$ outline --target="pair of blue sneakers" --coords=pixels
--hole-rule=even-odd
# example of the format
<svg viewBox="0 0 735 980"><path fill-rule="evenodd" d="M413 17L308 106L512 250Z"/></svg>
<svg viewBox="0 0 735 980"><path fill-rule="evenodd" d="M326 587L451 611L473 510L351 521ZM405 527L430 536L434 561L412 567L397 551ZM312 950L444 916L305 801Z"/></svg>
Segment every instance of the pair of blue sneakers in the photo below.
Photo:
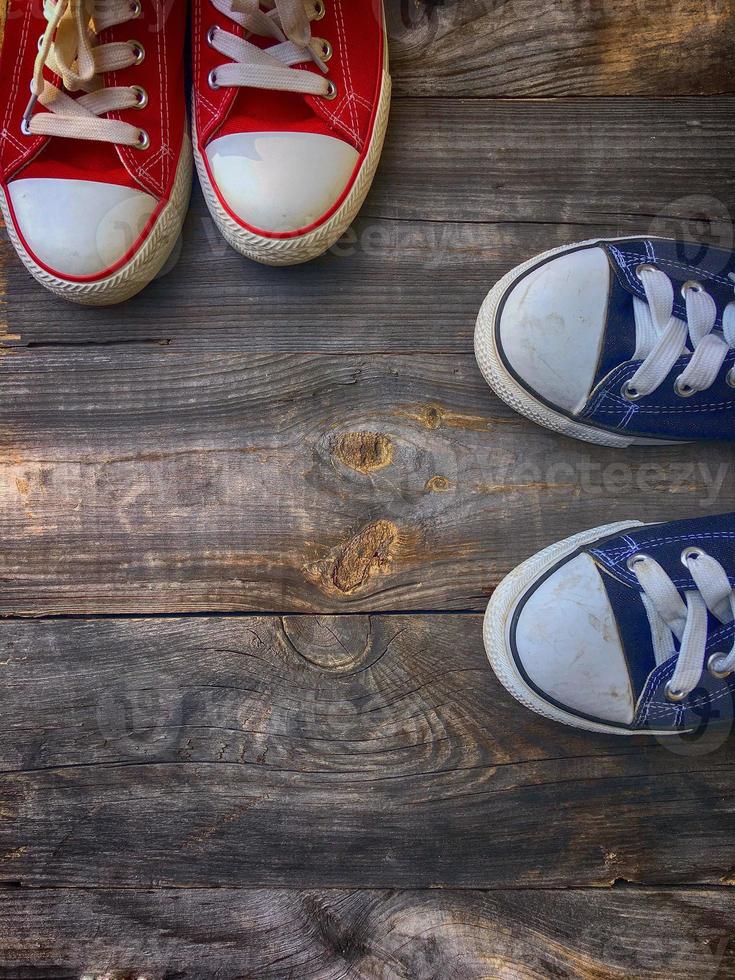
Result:
<svg viewBox="0 0 735 980"><path fill-rule="evenodd" d="M514 269L490 292L479 314L475 336L477 361L488 383L510 407L554 431L591 442L617 447L698 440L735 440L735 254L729 250L662 239L621 239L586 242L547 252ZM732 722L735 697L735 514L647 525L635 520L594 528L551 546L518 567L499 586L488 605L484 627L485 647L498 678L516 699L539 714L581 729L603 733L671 735Z"/></svg>

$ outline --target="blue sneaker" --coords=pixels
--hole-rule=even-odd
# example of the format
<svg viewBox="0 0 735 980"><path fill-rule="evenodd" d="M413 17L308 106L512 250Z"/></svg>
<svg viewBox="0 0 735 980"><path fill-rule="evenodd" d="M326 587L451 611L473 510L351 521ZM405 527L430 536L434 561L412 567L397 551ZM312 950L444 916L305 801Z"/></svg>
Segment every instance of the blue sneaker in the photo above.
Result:
<svg viewBox="0 0 735 980"><path fill-rule="evenodd" d="M645 733L660 735L701 730L704 725L728 725L732 723L735 692L735 513L722 516L655 525L628 522L596 528L553 545L519 566L499 585L488 606L484 626L485 646L492 666L500 681L518 701L544 716L587 731L624 734Z"/></svg>
<svg viewBox="0 0 735 980"><path fill-rule="evenodd" d="M717 248L663 239L625 239L589 241L547 252L514 269L491 290L480 312L475 335L475 354L484 376L496 393L518 412L551 429L573 437L609 446L699 440L735 440L735 253Z"/></svg>

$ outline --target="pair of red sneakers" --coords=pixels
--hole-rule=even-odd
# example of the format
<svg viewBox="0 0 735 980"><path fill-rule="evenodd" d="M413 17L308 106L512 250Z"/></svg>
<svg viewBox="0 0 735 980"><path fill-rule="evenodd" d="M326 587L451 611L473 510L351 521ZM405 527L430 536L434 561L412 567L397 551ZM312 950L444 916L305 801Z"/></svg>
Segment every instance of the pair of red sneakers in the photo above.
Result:
<svg viewBox="0 0 735 980"><path fill-rule="evenodd" d="M0 65L3 122L0 128L0 203L11 240L30 273L47 288L75 302L100 305L122 301L142 289L162 269L179 235L187 210L192 178L192 148L208 208L226 240L244 255L267 264L289 265L312 259L328 249L350 225L370 188L382 147L391 96L382 0L191 0L193 98L190 140L185 98L184 51L189 8L185 0L9 0Z"/></svg>

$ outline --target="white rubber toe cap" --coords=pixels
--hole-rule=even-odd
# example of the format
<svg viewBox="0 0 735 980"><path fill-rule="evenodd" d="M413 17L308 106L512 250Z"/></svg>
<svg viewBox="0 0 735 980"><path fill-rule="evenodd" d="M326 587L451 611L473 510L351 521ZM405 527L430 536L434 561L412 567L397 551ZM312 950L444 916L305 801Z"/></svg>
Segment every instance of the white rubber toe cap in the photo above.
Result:
<svg viewBox="0 0 735 980"><path fill-rule="evenodd" d="M593 382L604 337L611 281L611 272L606 252L598 246L564 254L540 265L519 281L507 297L501 313L499 337L504 356L516 374L530 391L540 395L551 404L572 413L580 410L587 401Z"/></svg>
<svg viewBox="0 0 735 980"><path fill-rule="evenodd" d="M157 206L156 198L142 191L114 184L80 180L45 178L26 178L10 182L8 190L17 228L34 258L60 277L82 278L100 276L117 264L136 243Z"/></svg>
<svg viewBox="0 0 735 980"><path fill-rule="evenodd" d="M531 594L521 611L515 631L516 654L527 676L539 691L564 707L609 722L630 724L634 717L634 700L629 673L615 619L599 572L592 558L583 554L568 561L542 582Z"/></svg>
<svg viewBox="0 0 735 980"><path fill-rule="evenodd" d="M270 233L294 233L317 222L334 206L343 193L354 171L360 155L353 147L339 139L318 133L233 133L216 139L205 150L214 182L231 211L248 226Z"/></svg>

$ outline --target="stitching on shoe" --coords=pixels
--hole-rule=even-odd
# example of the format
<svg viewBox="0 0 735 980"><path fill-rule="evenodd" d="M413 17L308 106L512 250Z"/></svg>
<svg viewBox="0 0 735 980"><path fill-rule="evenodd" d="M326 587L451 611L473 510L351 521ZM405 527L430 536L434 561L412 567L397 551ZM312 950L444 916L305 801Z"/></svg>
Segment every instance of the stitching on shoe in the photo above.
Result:
<svg viewBox="0 0 735 980"><path fill-rule="evenodd" d="M336 114L325 107L322 108L324 112L332 121L336 128L340 128L351 137L361 150L363 143L358 133L354 131L344 122L338 118Z"/></svg>
<svg viewBox="0 0 735 980"><path fill-rule="evenodd" d="M638 590L638 581L635 577L625 566L625 561L633 555L644 550L655 549L666 545L679 543L683 545L696 544L706 541L726 541L735 540L735 532L724 532L703 532L692 535L685 534L673 536L654 538L643 538L637 542L626 539L629 545L629 550L618 549L614 557L608 554L602 549L589 548L589 553L597 557L606 568L616 571L624 582ZM691 578L671 575L671 581L679 588L691 587Z"/></svg>
<svg viewBox="0 0 735 980"><path fill-rule="evenodd" d="M684 414L722 411L735 405L735 397L722 401L705 403L697 405L685 402L681 405L667 406L646 405L645 401L629 403L614 391L609 390L617 387L622 380L633 373L633 362L625 362L613 370L608 376L603 387L593 397L580 415L582 419L596 414L614 415L624 411L626 416L619 426L626 426L632 417L637 414L649 415L666 414ZM723 368L730 364L731 358L729 355L723 364ZM613 407L603 408L605 402L612 402Z"/></svg>
<svg viewBox="0 0 735 980"><path fill-rule="evenodd" d="M657 262L663 265L678 269L688 274L694 271L701 278L707 279L729 287L733 284L729 279L708 271L700 266L683 263L671 260L665 257L657 257L653 248L650 254L642 254L635 252L625 252L611 245L610 249L617 254L624 266L623 271L630 281L640 287L639 281L634 275L634 270L630 270L630 265L634 263Z"/></svg>
<svg viewBox="0 0 735 980"><path fill-rule="evenodd" d="M198 112L201 108L206 109L210 116L209 123L218 115L218 107L204 95L198 82L202 72L201 52L203 48L201 40L201 34L203 27L203 21L201 15L201 9L199 3L194 3L194 23L192 28L194 40L194 82L195 104Z"/></svg>
<svg viewBox="0 0 735 980"><path fill-rule="evenodd" d="M135 157L136 151L124 146L118 147L119 156L125 168L133 180L140 183L140 175L145 176L158 197L165 200L170 180L170 173L163 164L158 175L151 172L158 158L163 159L161 155L170 142L170 119L168 109L168 92L166 75L164 67L166 40L164 27L154 35L158 72L161 125L161 147L144 165ZM113 82L117 84L119 72L113 72Z"/></svg>
<svg viewBox="0 0 735 980"><path fill-rule="evenodd" d="M167 73L168 69L167 58L167 47L164 37L159 45L160 58L162 61L162 78L164 91L163 100L163 113L165 121L165 133L163 134L162 149L168 149L171 141L170 136L170 117L168 95L168 80ZM171 171L168 165L170 156L166 155L165 161L162 162L161 173L161 191L162 195L169 184L171 175Z"/></svg>
<svg viewBox="0 0 735 980"><path fill-rule="evenodd" d="M150 176L149 172L163 157L168 163L174 156L172 149L167 145L162 145L160 149L156 152L146 166L139 168L140 172ZM151 177L152 180L155 179Z"/></svg>
<svg viewBox="0 0 735 980"><path fill-rule="evenodd" d="M639 707L638 712L642 713L641 722L650 717L663 717L675 712L679 712L679 717L675 718L674 723L679 724L685 711L706 704L712 704L734 693L728 683L722 690L714 694L709 694L686 702L680 705L656 698L657 693L661 687L661 681L668 680L674 675L674 661L668 661L653 672L649 680L650 687ZM660 675L656 676L658 670Z"/></svg>
<svg viewBox="0 0 735 980"><path fill-rule="evenodd" d="M349 62L349 55L346 37L346 32L344 29L344 20L342 11L341 0L334 0L334 3L338 33L340 40L340 44L341 48L344 53L344 59L346 78L348 85L348 95L354 92L354 85L352 80ZM348 97L343 101L347 104L350 111L350 117L355 131L356 139L359 139L359 124L354 106Z"/></svg>
<svg viewBox="0 0 735 980"><path fill-rule="evenodd" d="M13 105L15 104L16 95L18 89L21 72L20 67L27 42L31 18L31 4L29 3L26 9L26 15L20 42L15 68L13 84L7 106L4 126L4 130L8 130ZM5 170L6 173L11 172L15 166L22 158L27 150L23 150L6 165Z"/></svg>
<svg viewBox="0 0 735 980"><path fill-rule="evenodd" d="M2 131L2 138L6 140L12 144L15 148L21 151L21 156L25 151L25 149L21 143L8 129Z"/></svg>

